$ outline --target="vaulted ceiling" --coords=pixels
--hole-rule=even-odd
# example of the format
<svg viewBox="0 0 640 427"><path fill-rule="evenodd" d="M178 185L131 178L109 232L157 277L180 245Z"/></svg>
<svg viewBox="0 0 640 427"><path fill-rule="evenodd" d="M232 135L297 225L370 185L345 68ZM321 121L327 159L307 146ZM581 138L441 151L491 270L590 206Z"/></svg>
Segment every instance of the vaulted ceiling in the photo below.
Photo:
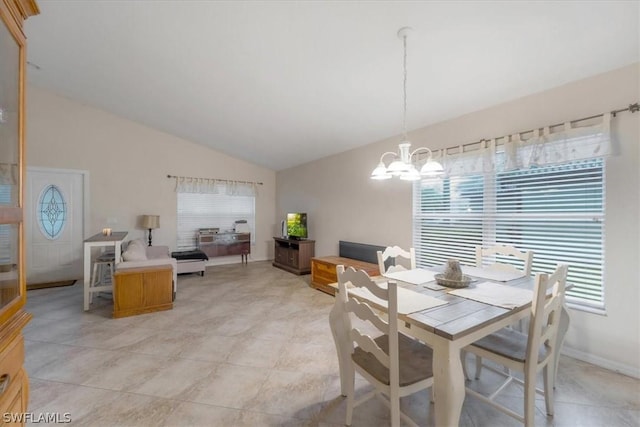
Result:
<svg viewBox="0 0 640 427"><path fill-rule="evenodd" d="M39 1L41 14L27 20L25 29L28 39L28 83L274 170L284 169L399 134L402 127L402 43L395 34L400 27L411 26L414 30L408 41L408 129L421 127L639 61L639 6L637 1L423 1L99 1Z"/></svg>

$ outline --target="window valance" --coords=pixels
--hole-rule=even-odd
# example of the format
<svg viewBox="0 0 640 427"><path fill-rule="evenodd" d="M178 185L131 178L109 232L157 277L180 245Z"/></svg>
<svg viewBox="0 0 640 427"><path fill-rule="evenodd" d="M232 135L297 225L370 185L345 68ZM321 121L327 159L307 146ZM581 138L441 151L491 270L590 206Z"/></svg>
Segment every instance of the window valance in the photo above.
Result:
<svg viewBox="0 0 640 427"><path fill-rule="evenodd" d="M175 191L181 193L217 194L222 194L232 196L252 196L254 197L258 195L257 186L263 184L258 182L240 181L220 179L177 176L168 175L169 178L175 178L176 182Z"/></svg>
<svg viewBox="0 0 640 427"><path fill-rule="evenodd" d="M446 176L456 176L505 171L565 163L573 161L607 157L613 153L610 127L611 113L604 113L597 121L586 126L577 126L569 121L561 126L551 126L524 133L515 134L489 140L483 140L477 143L478 147L471 151L465 152L463 146L459 147L457 154L447 154L447 150L443 150L433 157L443 165Z"/></svg>
<svg viewBox="0 0 640 427"><path fill-rule="evenodd" d="M527 169L533 166L542 166L569 162L573 161L607 157L612 154L610 131L611 114L607 113L602 116L601 122L588 126L576 127L569 122L564 124L563 128L555 133L548 127L537 130L532 138L521 140L518 134L505 144L505 170Z"/></svg>

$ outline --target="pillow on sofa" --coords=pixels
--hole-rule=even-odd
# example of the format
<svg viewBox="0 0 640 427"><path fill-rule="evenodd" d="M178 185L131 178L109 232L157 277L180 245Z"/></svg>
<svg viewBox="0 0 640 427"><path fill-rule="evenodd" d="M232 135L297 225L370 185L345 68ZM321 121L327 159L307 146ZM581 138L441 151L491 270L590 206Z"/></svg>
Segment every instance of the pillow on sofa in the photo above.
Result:
<svg viewBox="0 0 640 427"><path fill-rule="evenodd" d="M123 261L140 261L147 260L146 251L144 244L141 240L137 239L136 240L130 241L127 246L126 250L122 253Z"/></svg>

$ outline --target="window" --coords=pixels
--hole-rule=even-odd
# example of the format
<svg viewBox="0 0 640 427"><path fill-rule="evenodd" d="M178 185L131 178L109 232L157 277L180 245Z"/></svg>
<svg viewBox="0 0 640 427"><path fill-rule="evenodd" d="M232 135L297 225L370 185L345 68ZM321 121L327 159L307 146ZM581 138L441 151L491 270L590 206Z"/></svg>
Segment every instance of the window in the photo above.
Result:
<svg viewBox="0 0 640 427"><path fill-rule="evenodd" d="M252 243L255 243L255 196L247 196L220 194L178 192L177 197L177 246L178 250L196 249L197 231L201 228L219 228L221 232L234 230L235 220L246 220L251 232Z"/></svg>
<svg viewBox="0 0 640 427"><path fill-rule="evenodd" d="M567 300L576 304L604 309L603 281L605 201L604 186L605 169L603 159L590 159L518 170L451 177L433 180L423 180L414 186L414 244L418 266L431 266L444 264L448 258L456 258L465 264L475 265L475 246L482 245L506 244L534 251L533 271L552 272L557 263L569 263L568 282L575 285L567 293Z"/></svg>

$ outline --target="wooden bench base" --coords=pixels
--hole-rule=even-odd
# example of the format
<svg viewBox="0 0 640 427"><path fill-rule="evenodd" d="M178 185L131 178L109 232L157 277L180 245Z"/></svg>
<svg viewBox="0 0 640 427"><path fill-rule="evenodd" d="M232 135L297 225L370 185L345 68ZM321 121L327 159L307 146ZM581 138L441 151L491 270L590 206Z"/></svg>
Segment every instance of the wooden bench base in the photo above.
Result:
<svg viewBox="0 0 640 427"><path fill-rule="evenodd" d="M162 310L168 310L173 308L173 274L171 265L162 265L160 266L135 268L118 270L114 275L114 288L113 293L114 303L113 318L130 316Z"/></svg>
<svg viewBox="0 0 640 427"><path fill-rule="evenodd" d="M317 257L311 259L311 285L315 288L331 295L335 295L335 289L328 285L337 281L336 265L344 265L345 268L352 267L358 270L364 270L371 276L376 276L380 275L379 269L378 265L349 258L334 256L328 256L326 257Z"/></svg>

